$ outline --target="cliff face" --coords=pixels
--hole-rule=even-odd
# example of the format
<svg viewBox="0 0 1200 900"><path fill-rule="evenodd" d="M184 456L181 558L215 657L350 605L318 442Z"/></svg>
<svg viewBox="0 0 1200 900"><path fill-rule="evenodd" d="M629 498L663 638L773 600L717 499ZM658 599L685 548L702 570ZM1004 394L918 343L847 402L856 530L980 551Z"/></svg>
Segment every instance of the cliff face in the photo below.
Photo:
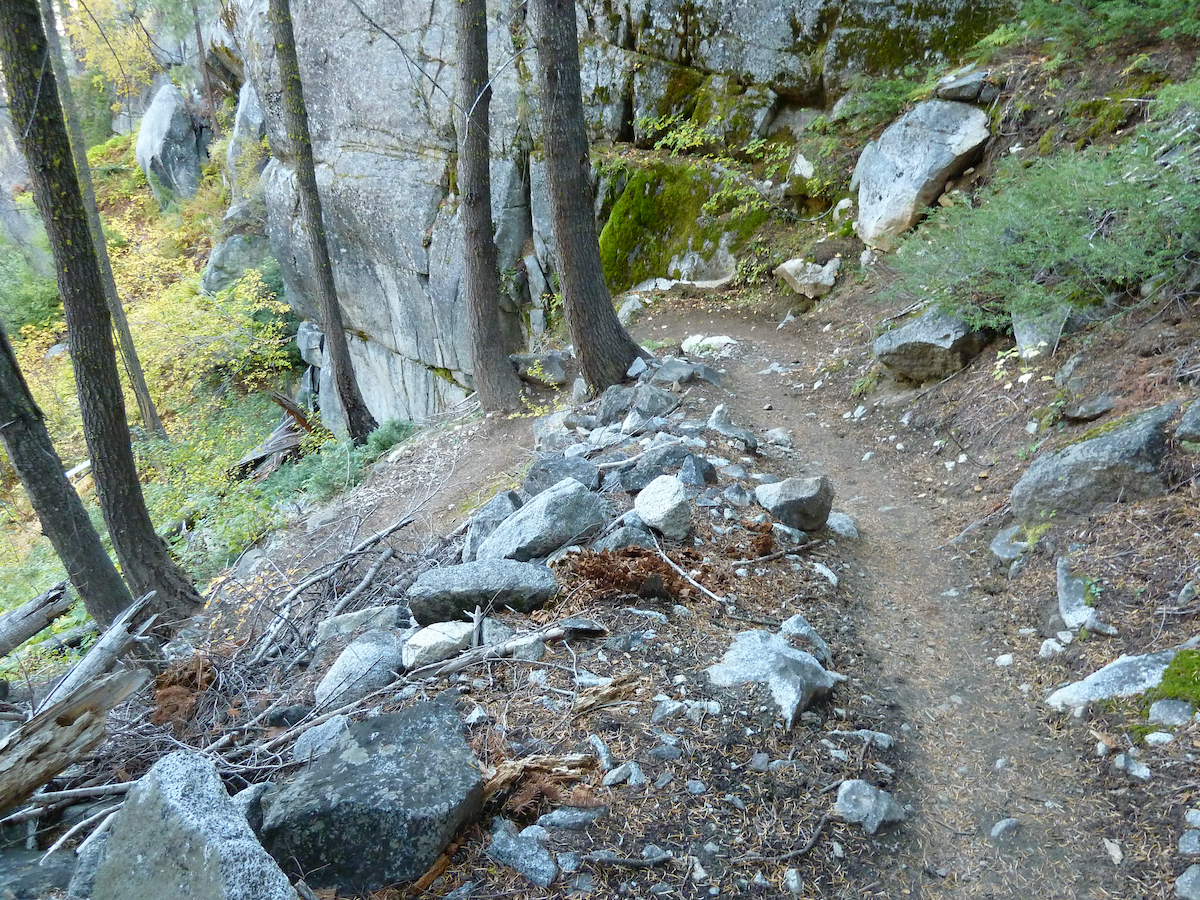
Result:
<svg viewBox="0 0 1200 900"><path fill-rule="evenodd" d="M292 9L328 235L356 367L368 405L377 419L425 417L462 398L472 382L461 283L462 242L455 187L453 0L293 0ZM701 90L732 97L729 114L760 134L800 106L821 106L843 91L852 72L884 72L972 41L995 23L999 7L967 6L963 0L930 0L918 6L878 0L804 0L767 4L749 0L586 0L578 6L585 101L592 138L598 140L636 139L639 119L686 110ZM541 322L541 297L554 255L537 144L536 58L519 0L497 0L489 4L489 53L495 77L492 105L493 201L502 270L516 270L512 295L501 299L513 349ZM290 302L304 315L315 318L307 244L299 230L290 145L282 122L277 70L264 0L237 0L235 37L264 110L272 157L263 175L269 236L287 285Z"/></svg>

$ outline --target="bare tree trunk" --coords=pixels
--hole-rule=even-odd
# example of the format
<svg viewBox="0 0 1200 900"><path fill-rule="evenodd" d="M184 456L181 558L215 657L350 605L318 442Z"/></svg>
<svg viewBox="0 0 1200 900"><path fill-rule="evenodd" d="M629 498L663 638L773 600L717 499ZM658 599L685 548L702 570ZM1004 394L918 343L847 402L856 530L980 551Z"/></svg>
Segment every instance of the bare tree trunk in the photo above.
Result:
<svg viewBox="0 0 1200 900"><path fill-rule="evenodd" d="M458 0L456 11L457 104L460 108L458 178L464 230L465 288L475 387L482 407L487 410L512 410L520 399L520 383L505 347L499 312L500 283L491 209L489 112L491 95L488 72L486 0Z"/></svg>
<svg viewBox="0 0 1200 900"><path fill-rule="evenodd" d="M132 599L103 546L79 497L67 478L35 402L20 372L8 338L0 326L0 424L0 439L47 536L63 564L73 585L93 619L105 627Z"/></svg>
<svg viewBox="0 0 1200 900"><path fill-rule="evenodd" d="M350 359L348 342L334 283L316 180L312 147L288 0L269 0L269 14L282 85L284 120L295 156L297 181L303 225L311 246L316 284L327 351L348 434L354 443L361 444L377 425L361 396Z"/></svg>
<svg viewBox="0 0 1200 900"><path fill-rule="evenodd" d="M588 149L580 85L579 49L574 0L531 0L539 62L539 82L545 153L559 278L568 327L587 385L595 392L622 380L633 360L643 353L618 320L603 275L593 209Z"/></svg>
<svg viewBox="0 0 1200 900"><path fill-rule="evenodd" d="M168 625L193 613L203 603L189 579L173 560L164 541L156 533L144 500L131 445L112 337L111 320L72 158L37 0L4 0L0 5L0 62L3 66L14 125L27 160L36 203L44 221L56 264L84 429L102 512L125 577L137 596L157 592L146 614L157 613Z"/></svg>
<svg viewBox="0 0 1200 900"><path fill-rule="evenodd" d="M59 40L53 0L40 0L53 65L60 92L64 115L70 133L73 156L103 282L106 300L112 316L120 350L144 426L149 434L161 440L168 438L151 397L129 327L128 321L115 283L94 191L84 140Z"/></svg>
<svg viewBox="0 0 1200 900"><path fill-rule="evenodd" d="M220 138L220 127L217 117L217 113L206 58L205 48L201 30L200 19L196 4L192 2L191 9L193 15L198 53L198 63L202 76L206 99L209 108L214 138Z"/></svg>

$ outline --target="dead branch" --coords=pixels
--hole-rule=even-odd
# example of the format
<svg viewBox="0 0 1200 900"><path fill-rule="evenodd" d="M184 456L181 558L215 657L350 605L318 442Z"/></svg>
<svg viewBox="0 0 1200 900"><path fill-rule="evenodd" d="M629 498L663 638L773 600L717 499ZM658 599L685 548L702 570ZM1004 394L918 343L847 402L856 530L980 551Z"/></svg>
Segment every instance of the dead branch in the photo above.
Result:
<svg viewBox="0 0 1200 900"><path fill-rule="evenodd" d="M144 684L148 675L143 670L125 670L85 683L36 715L27 723L0 740L0 809L6 809L26 798L38 787L74 763L104 739L107 712Z"/></svg>
<svg viewBox="0 0 1200 900"><path fill-rule="evenodd" d="M735 560L729 563L735 566L762 563L772 561L788 555L798 553L821 542L820 540L814 539L793 547L779 550L759 557Z"/></svg>
<svg viewBox="0 0 1200 900"><path fill-rule="evenodd" d="M81 686L94 680L112 669L120 658L154 623L156 616L151 616L135 628L131 624L155 593L151 592L130 605L115 619L101 638L68 672L37 706L35 711L40 712L68 695Z"/></svg>
<svg viewBox="0 0 1200 900"><path fill-rule="evenodd" d="M725 603L726 599L716 594L702 585L692 577L681 567L667 556L655 538L655 545L658 555L665 561L682 577L690 584L695 587L711 599L721 603Z"/></svg>
<svg viewBox="0 0 1200 900"><path fill-rule="evenodd" d="M502 643L471 649L447 662L432 663L406 673L409 680L430 677L438 677L453 674L474 665L511 656L515 650L535 639L545 641L599 636L607 633L607 629L592 620L573 618L549 625L541 629L517 635Z"/></svg>
<svg viewBox="0 0 1200 900"><path fill-rule="evenodd" d="M67 612L74 603L66 591L67 581L62 581L31 600L0 617L0 656L6 655L49 625L56 619Z"/></svg>

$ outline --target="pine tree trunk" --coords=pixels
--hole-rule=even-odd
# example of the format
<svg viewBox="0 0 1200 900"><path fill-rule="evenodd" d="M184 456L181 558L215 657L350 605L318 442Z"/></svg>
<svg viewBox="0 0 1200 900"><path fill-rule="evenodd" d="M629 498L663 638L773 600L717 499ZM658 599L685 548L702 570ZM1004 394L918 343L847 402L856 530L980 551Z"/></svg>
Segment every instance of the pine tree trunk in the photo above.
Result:
<svg viewBox="0 0 1200 900"><path fill-rule="evenodd" d="M120 350L144 426L150 435L164 441L167 436L150 394L113 275L88 163L86 149L59 40L53 0L41 0L42 12L64 114L70 134L73 155L103 282L109 311L112 316Z"/></svg>
<svg viewBox="0 0 1200 900"><path fill-rule="evenodd" d="M483 410L515 410L520 398L520 383L505 347L499 312L500 283L491 209L489 112L491 95L488 77L486 0L458 0L456 11L457 104L459 108L458 181L464 231L465 289L475 386Z"/></svg>
<svg viewBox="0 0 1200 900"><path fill-rule="evenodd" d="M129 592L104 548L78 495L67 479L38 409L17 366L17 362L7 336L0 326L0 439L47 536L67 571L70 580L93 619L104 627L132 601Z"/></svg>
<svg viewBox="0 0 1200 900"><path fill-rule="evenodd" d="M633 360L644 353L618 321L603 275L593 209L589 159L580 86L579 50L574 0L531 0L539 60L539 82L544 144L559 279L568 328L587 384L595 392L621 381Z"/></svg>
<svg viewBox="0 0 1200 900"><path fill-rule="evenodd" d="M212 128L212 134L214 138L220 138L220 128L207 64L199 14L196 4L192 2L191 7L195 28L195 34L198 52L198 63L201 73L207 102L209 109Z"/></svg>
<svg viewBox="0 0 1200 900"><path fill-rule="evenodd" d="M36 201L54 254L85 435L104 519L126 579L135 595L157 592L146 613L158 612L166 625L192 614L202 603L191 582L170 557L167 546L155 532L143 498L131 445L112 337L111 321L75 170L37 0L4 0L0 5L0 62L3 66L15 129L27 160Z"/></svg>
<svg viewBox="0 0 1200 900"><path fill-rule="evenodd" d="M311 141L288 0L269 0L269 14L282 86L284 121L295 157L295 167L303 227L311 246L315 279L327 351L348 434L354 443L361 444L377 424L363 401L354 376L345 329L334 283L316 180Z"/></svg>

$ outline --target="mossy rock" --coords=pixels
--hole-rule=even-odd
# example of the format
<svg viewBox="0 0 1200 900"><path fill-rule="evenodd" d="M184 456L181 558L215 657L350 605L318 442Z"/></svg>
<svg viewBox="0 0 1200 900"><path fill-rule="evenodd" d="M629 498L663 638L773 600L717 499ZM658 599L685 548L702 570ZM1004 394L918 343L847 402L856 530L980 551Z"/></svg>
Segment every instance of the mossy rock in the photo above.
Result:
<svg viewBox="0 0 1200 900"><path fill-rule="evenodd" d="M705 213L705 204L722 188L719 180L701 169L681 162L659 161L632 173L600 234L600 252L606 278L611 290L617 293L651 277L676 277L670 270L672 260L688 252L710 255L722 246L722 236L728 234L724 246L731 251L740 248L767 217L767 210L758 210L735 218L728 215Z"/></svg>

